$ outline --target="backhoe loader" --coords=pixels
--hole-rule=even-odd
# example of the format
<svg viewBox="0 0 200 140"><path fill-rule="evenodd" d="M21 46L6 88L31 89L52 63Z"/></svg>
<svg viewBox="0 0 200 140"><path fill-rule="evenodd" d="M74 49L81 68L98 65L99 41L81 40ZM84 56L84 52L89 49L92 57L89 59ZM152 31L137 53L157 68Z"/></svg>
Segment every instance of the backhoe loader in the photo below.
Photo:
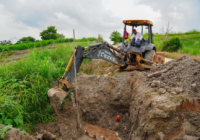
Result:
<svg viewBox="0 0 200 140"><path fill-rule="evenodd" d="M67 95L73 80L80 67L83 60L84 59L102 59L110 62L113 63L113 64L115 68L125 69L128 67L126 66L131 66L135 69L140 70L150 69L157 65L165 63L164 62L164 55L160 53L156 53L156 48L154 44L152 42L152 27L153 25L151 21L145 20L126 20L122 22L125 24L124 33L125 35L126 29L126 25L136 26L142 25L144 26L148 26L148 30L149 38L142 43L140 47L130 46L127 50L127 45L128 44L124 43L124 38L121 44L116 48L111 45L105 41L100 43L94 44L87 47L84 47L78 46L75 48L71 58L65 70L65 72L63 76L58 79L58 87L56 88L52 88L47 92L48 96L50 99L50 103L52 107L52 108L56 114L59 114L59 109L62 102ZM76 60L74 64L73 59L75 54ZM64 85L64 89L61 89L62 85ZM114 69L110 70L108 71L114 71L112 70ZM66 72L68 72L67 76Z"/></svg>

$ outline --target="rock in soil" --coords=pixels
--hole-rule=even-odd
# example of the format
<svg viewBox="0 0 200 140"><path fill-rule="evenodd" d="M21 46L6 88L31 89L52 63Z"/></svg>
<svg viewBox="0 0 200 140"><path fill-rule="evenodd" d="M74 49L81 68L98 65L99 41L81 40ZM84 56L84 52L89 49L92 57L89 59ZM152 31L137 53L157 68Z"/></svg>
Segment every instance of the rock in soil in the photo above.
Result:
<svg viewBox="0 0 200 140"><path fill-rule="evenodd" d="M5 136L4 140L36 140L34 138L27 133L23 131L18 130L20 129L11 128L11 129L7 131Z"/></svg>

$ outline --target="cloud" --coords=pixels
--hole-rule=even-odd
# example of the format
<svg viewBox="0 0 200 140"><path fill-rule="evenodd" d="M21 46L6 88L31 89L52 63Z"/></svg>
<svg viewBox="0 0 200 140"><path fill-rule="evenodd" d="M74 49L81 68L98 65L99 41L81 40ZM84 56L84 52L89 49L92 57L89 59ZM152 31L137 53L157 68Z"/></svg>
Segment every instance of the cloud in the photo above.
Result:
<svg viewBox="0 0 200 140"><path fill-rule="evenodd" d="M177 32L185 32L189 30L191 30L195 27L191 27L191 23L196 20L199 19L200 19L199 12L198 14L197 10L200 5L196 3L199 1L197 0L192 1L184 0L161 0L155 0L151 1L147 0L141 0L136 3L139 5L145 5L151 7L152 10L156 12L159 12L161 16L159 18L155 24L155 26L161 26L162 24L166 24L168 21L171 25L175 25L174 26L173 30Z"/></svg>
<svg viewBox="0 0 200 140"><path fill-rule="evenodd" d="M29 0L24 1L22 0L7 0L1 3L4 5L4 11L8 12L7 16L12 18L12 22L19 23L29 26L31 28L36 28L41 31L52 25L57 27L59 33L64 33L68 37L72 37L72 29L76 29L76 34L78 38L82 37L97 36L101 34L107 38L108 38L110 34L114 29L120 28L116 21L121 21L121 17L113 16L112 12L109 11L104 8L101 1L85 0L84 1L80 0L69 1L59 0L50 1L48 0L39 0L41 1ZM109 32L109 35L106 33ZM39 31L38 34L39 36Z"/></svg>
<svg viewBox="0 0 200 140"><path fill-rule="evenodd" d="M186 31L194 29L192 28L200 29L199 24L197 24L200 19L198 8L200 6L200 2L197 0L190 1L186 0L179 1L181 0L151 0L153 1L145 0L75 0L71 1L67 0L6 0L0 0L0 29L1 33L0 36L0 40L9 39L15 37L20 38L26 36L32 36L36 38L36 39L40 39L39 33L45 29L49 26L56 26L58 33L63 33L67 37L72 37L72 30L75 29L76 33L76 38L89 37L97 37L100 33L104 38L104 39L110 42L109 36L114 30L119 31L122 35L123 31L123 25L122 20L127 19L148 19L154 22L153 32L159 32L160 26L164 23L169 22L174 25L173 31Z"/></svg>

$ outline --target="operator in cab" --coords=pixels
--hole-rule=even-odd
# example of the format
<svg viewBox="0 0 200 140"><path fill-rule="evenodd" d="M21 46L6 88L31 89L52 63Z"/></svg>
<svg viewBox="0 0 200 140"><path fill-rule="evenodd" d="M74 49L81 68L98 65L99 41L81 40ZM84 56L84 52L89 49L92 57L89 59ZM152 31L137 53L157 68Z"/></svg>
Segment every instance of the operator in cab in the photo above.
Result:
<svg viewBox="0 0 200 140"><path fill-rule="evenodd" d="M136 31L136 29L133 29L133 33L131 37L131 46L133 46L135 44L136 47L139 47L141 43L143 36L141 33Z"/></svg>

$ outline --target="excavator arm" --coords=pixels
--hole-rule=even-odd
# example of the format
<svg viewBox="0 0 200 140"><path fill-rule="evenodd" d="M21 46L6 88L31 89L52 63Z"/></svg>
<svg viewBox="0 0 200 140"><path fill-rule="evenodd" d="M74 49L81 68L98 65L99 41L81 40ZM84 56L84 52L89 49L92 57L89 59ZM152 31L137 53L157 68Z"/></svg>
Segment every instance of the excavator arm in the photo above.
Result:
<svg viewBox="0 0 200 140"><path fill-rule="evenodd" d="M126 54L121 51L115 48L106 42L104 42L100 43L94 44L84 48L85 47L77 46L74 50L74 51L66 68L65 71L64 75L58 79L58 87L54 88L51 88L47 93L50 99L50 103L55 113L58 114L59 109L61 104L64 99L68 94L68 90L69 90L76 73L77 73L82 63L83 59L102 59L110 62L114 64L115 65L122 66L122 67L126 65L126 64L122 58L118 56L116 52L121 53L122 55ZM62 85L64 85L64 90L62 90ZM74 54L75 55L75 64L74 62ZM67 71L68 73L66 77L66 75ZM76 72L75 70L76 67Z"/></svg>
<svg viewBox="0 0 200 140"><path fill-rule="evenodd" d="M83 59L102 59L110 62L116 65L123 66L125 66L125 63L123 59L117 56L115 52L116 50L120 52L118 49L112 47L111 45L111 48L107 42L102 42L97 44L91 45L85 48L80 46L78 46L76 47L72 56L65 70L66 72L70 71L69 72L67 76L66 80L69 84L62 83L65 84L67 87L68 88L64 90L68 91L69 88L75 76L75 75L78 71L82 63ZM76 67L76 71L75 73L74 61L73 63L74 54L76 59L75 62Z"/></svg>

